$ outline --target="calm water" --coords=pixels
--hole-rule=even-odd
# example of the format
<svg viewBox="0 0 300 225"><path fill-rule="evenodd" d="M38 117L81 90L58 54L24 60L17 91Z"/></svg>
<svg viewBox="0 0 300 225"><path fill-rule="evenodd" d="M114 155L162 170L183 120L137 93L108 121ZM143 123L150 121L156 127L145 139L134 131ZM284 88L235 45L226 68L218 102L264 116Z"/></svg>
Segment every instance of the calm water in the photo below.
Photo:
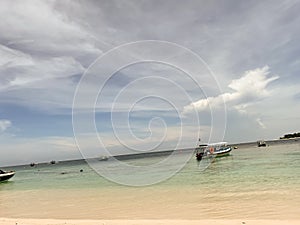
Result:
<svg viewBox="0 0 300 225"><path fill-rule="evenodd" d="M133 187L121 185L111 182L96 173L84 162L62 163L51 165L39 165L32 168L28 166L12 168L17 172L14 178L7 182L0 183L0 217L58 218L112 219L141 219L145 218L152 219L170 219L237 218L262 219L266 218L277 219L287 218L296 219L300 218L298 211L300 203L300 144L296 142L291 144L277 144L262 149L255 146L243 147L232 151L230 156L217 159L203 172L194 157L190 159L183 169L171 178L160 183L145 187ZM150 164L164 159L164 156L159 157L127 160L126 163L133 164ZM105 163L109 166L110 161L100 163ZM151 176L150 172L147 176Z"/></svg>

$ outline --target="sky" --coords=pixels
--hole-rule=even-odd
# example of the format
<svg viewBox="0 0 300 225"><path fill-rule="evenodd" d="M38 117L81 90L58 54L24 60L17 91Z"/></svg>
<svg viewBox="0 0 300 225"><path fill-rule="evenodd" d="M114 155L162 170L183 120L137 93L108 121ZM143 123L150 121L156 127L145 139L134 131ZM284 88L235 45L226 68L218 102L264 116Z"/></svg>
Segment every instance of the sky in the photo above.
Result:
<svg viewBox="0 0 300 225"><path fill-rule="evenodd" d="M77 0L69 1L1 0L0 8L0 166L90 157L112 154L123 154L166 149L194 147L200 137L203 142L225 141L232 143L254 141L261 139L276 139L287 133L299 132L300 74L300 27L300 2L291 0L275 1L203 1L199 0L178 1L149 1Z"/></svg>

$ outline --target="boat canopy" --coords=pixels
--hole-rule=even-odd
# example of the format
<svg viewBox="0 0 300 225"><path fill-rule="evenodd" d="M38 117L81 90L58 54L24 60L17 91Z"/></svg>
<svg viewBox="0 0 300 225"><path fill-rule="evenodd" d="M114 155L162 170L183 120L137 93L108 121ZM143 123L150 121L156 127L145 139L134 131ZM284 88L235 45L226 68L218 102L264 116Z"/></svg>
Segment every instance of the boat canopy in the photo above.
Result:
<svg viewBox="0 0 300 225"><path fill-rule="evenodd" d="M223 146L227 146L228 143L226 142L218 142L216 143L210 143L206 145L210 147Z"/></svg>

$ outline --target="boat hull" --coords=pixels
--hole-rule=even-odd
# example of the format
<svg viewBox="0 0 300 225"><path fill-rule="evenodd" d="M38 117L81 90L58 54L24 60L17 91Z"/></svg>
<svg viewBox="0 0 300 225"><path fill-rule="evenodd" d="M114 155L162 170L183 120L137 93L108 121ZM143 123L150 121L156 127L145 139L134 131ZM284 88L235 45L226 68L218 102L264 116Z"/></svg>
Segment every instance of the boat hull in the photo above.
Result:
<svg viewBox="0 0 300 225"><path fill-rule="evenodd" d="M0 175L0 182L3 181L5 181L11 178L15 175L15 172L11 171L12 172L8 172L1 174Z"/></svg>
<svg viewBox="0 0 300 225"><path fill-rule="evenodd" d="M217 158L226 156L230 155L230 153L232 149L233 148L229 147L228 148L222 151L214 153L213 155Z"/></svg>

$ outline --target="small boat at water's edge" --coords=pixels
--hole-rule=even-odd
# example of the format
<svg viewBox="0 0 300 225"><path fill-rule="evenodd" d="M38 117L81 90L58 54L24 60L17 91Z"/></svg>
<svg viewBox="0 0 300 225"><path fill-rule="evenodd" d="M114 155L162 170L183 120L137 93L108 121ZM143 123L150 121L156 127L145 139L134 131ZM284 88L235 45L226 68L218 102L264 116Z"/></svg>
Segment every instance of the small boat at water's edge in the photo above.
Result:
<svg viewBox="0 0 300 225"><path fill-rule="evenodd" d="M10 171L8 172L0 170L0 182L3 181L5 181L9 179L15 175L15 171Z"/></svg>

